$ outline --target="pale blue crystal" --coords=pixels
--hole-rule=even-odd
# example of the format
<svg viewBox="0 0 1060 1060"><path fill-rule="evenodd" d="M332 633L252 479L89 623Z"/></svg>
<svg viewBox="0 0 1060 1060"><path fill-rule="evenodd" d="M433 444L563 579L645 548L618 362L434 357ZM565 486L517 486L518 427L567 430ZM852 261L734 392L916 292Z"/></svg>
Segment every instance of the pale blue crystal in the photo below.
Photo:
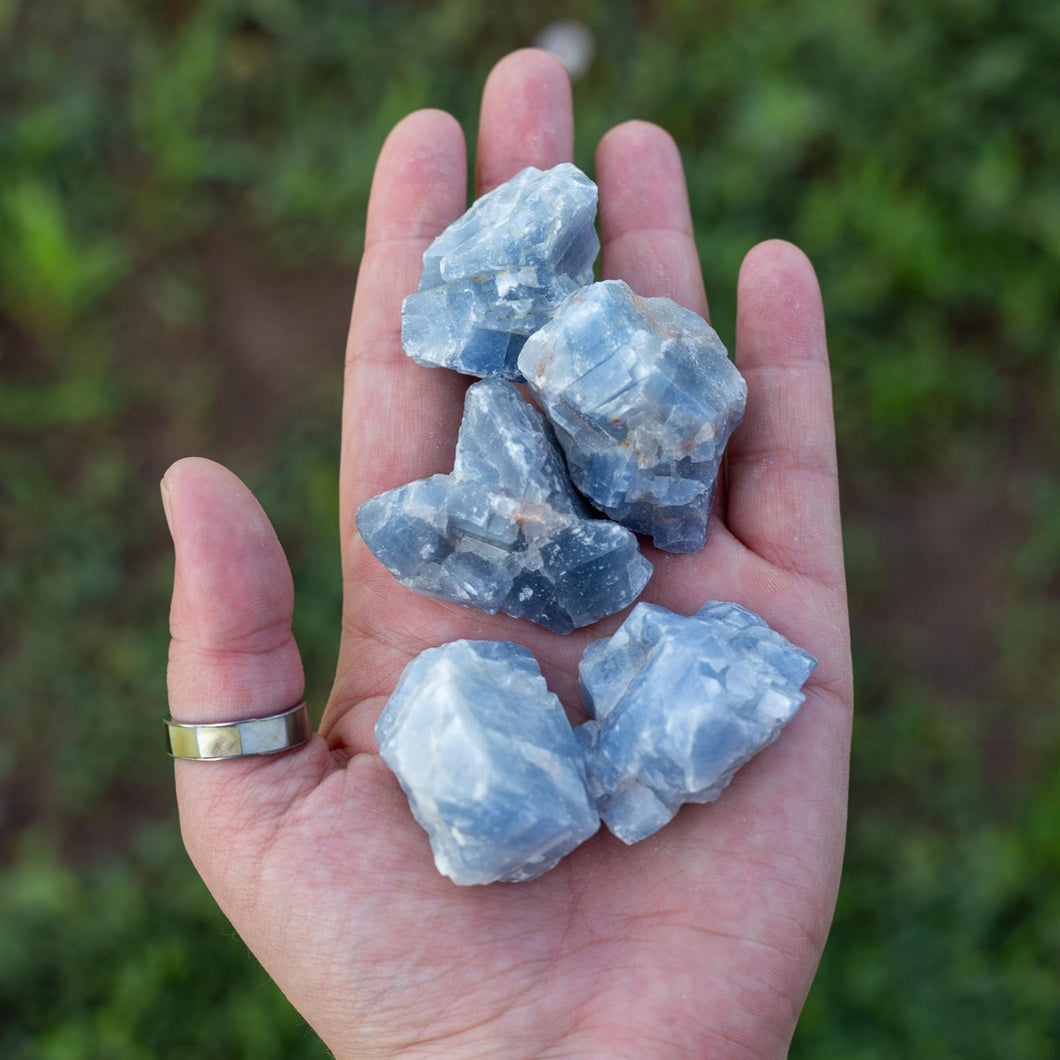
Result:
<svg viewBox="0 0 1060 1060"><path fill-rule="evenodd" d="M761 618L733 603L709 602L690 618L654 605L639 603L613 636L592 643L579 666L583 698L593 718L578 728L577 735L586 753L591 787L602 819L613 833L629 844L645 838L667 823L683 803L715 800L738 768L775 739L805 699L800 689L816 664L814 657L769 628Z"/></svg>
<svg viewBox="0 0 1060 1060"><path fill-rule="evenodd" d="M522 399L513 383L491 378L468 388L453 472L419 480L370 499L357 511L357 528L368 547L401 583L420 593L494 613L499 610L564 634L620 610L636 600L651 574L651 564L640 554L635 535L614 523L593 517L570 483L555 438L540 413Z"/></svg>
<svg viewBox="0 0 1060 1060"><path fill-rule="evenodd" d="M550 321L528 339L518 358L518 365L546 413L566 454L570 475L577 488L611 518L637 532L650 534L658 548L675 552L693 552L703 547L718 469L727 440L742 418L747 387L715 332L701 317L667 298L640 298L621 280L593 284L567 297Z"/></svg>
<svg viewBox="0 0 1060 1060"><path fill-rule="evenodd" d="M548 689L532 654L524 647L508 642L463 640L426 650L407 666L375 729L381 755L400 780L416 820L427 830L438 870L460 885L529 880L541 875L598 829L599 819L587 787L584 759L559 700Z"/></svg>
<svg viewBox="0 0 1060 1060"><path fill-rule="evenodd" d="M426 250L418 292L406 297L402 311L402 342L407 354L420 365L448 367L474 376L500 376L521 381L515 361L526 337L543 325L566 295L591 282L599 241L594 228L597 200L597 187L571 163L564 163L544 171L529 167L476 201L469 211L447 228Z"/></svg>

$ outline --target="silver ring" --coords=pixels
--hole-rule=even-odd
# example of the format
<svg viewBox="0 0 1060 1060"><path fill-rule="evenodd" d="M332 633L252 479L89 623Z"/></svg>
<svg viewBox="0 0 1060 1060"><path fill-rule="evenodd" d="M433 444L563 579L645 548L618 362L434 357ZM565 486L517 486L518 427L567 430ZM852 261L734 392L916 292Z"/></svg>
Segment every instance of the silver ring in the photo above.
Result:
<svg viewBox="0 0 1060 1060"><path fill-rule="evenodd" d="M166 750L173 758L197 760L221 760L280 753L304 745L313 733L305 700L281 713L267 717L228 722L190 724L177 722L170 718L164 720L166 735Z"/></svg>

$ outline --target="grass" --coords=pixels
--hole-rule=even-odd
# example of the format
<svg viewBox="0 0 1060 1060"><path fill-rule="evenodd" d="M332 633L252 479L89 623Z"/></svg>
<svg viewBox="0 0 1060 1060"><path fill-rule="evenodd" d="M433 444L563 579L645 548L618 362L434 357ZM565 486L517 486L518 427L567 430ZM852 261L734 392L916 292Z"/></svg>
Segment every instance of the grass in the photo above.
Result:
<svg viewBox="0 0 1060 1060"><path fill-rule="evenodd" d="M170 556L155 491L162 469L176 456L201 451L234 466L263 498L291 558L299 594L297 624L314 704L325 699L337 641L340 588L334 532L340 317L325 335L293 294L289 314L314 337L297 352L306 369L252 363L234 325L256 283L345 293L359 257L370 167L390 125L423 104L451 109L473 137L478 93L491 63L554 17L573 14L595 30L598 57L576 89L578 163L591 171L593 144L609 125L633 116L659 121L675 134L685 160L716 327L731 341L737 264L753 242L776 235L800 242L817 265L828 309L845 505L859 700L848 860L834 931L792 1050L795 1057L1053 1057L1060 1048L1054 969L1060 965L1060 833L1060 507L1060 368L1055 337L1060 291L1060 201L1057 197L1060 7L1037 0L688 2L547 4L503 12L466 0L420 4L209 0L151 5L111 0L75 5L5 1L0 6L0 587L6 606L0 654L2 816L0 1050L8 1057L319 1056L322 1049L231 933L179 850L167 764L156 751L163 702Z"/></svg>

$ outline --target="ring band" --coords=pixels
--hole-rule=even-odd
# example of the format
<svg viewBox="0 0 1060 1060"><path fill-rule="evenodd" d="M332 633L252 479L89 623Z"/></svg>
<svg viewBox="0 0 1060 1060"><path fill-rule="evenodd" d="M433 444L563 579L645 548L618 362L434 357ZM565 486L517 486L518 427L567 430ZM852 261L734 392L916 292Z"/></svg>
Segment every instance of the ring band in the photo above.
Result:
<svg viewBox="0 0 1060 1060"><path fill-rule="evenodd" d="M223 760L243 757L275 754L301 746L310 739L313 733L305 700L281 713L267 717L228 722L189 724L177 722L170 718L164 720L166 735L166 750L173 758L199 760Z"/></svg>

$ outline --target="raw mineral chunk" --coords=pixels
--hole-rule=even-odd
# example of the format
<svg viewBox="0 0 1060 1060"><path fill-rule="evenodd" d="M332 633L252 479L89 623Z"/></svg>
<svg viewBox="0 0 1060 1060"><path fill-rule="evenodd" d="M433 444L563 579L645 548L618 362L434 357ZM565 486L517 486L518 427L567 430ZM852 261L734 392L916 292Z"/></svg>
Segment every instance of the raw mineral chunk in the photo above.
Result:
<svg viewBox="0 0 1060 1060"><path fill-rule="evenodd" d="M398 777L416 819L428 833L438 870L459 884L530 880L555 866L560 859L597 830L600 822L586 785L584 759L559 700L548 689L531 651L514 643L463 640L422 652L406 669L375 728L381 755Z"/></svg>
<svg viewBox="0 0 1060 1060"><path fill-rule="evenodd" d="M612 522L589 517L589 510L570 483L555 439L540 413L522 399L513 383L493 378L472 385L467 393L453 472L419 480L369 499L357 512L357 526L367 546L401 583L420 593L493 613L500 610L564 634L622 609L635 600L649 579L652 565L640 555L635 535Z"/></svg>
<svg viewBox="0 0 1060 1060"><path fill-rule="evenodd" d="M697 552L704 544L717 472L727 440L743 416L747 387L715 332L702 318L667 298L640 298L621 280L594 283L567 298L549 321L525 343L517 363L544 409L563 448L574 485L611 518L632 530L651 535L658 548L674 552Z"/></svg>
<svg viewBox="0 0 1060 1060"><path fill-rule="evenodd" d="M666 824L684 802L710 802L720 794L738 768L775 739L805 699L800 689L816 664L815 658L770 629L761 618L734 603L709 602L689 618L650 604L638 604L614 636L593 642L582 657L580 676L584 701L593 718L576 730L586 752L590 783L601 817L613 833L629 844L644 838Z"/></svg>
<svg viewBox="0 0 1060 1060"><path fill-rule="evenodd" d="M477 200L468 212L448 227L425 252L419 290L405 299L402 311L402 340L406 353L420 365L448 367L472 376L500 376L522 382L515 361L527 336L542 326L565 296L590 282L600 244L594 228L597 200L597 187L571 163L564 163L545 171L530 167Z"/></svg>

